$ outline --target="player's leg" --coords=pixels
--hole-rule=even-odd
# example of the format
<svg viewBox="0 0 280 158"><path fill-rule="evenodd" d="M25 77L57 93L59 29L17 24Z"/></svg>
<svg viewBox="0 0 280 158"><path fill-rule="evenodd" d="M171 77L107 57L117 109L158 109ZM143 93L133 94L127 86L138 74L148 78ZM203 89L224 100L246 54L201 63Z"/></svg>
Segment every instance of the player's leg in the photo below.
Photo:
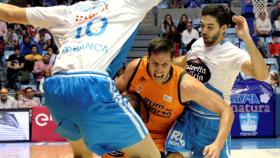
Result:
<svg viewBox="0 0 280 158"><path fill-rule="evenodd" d="M123 149L123 150L128 156L132 158L136 157L147 158L160 158L161 156L156 146L153 142L152 138L148 135L141 141L133 145Z"/></svg>
<svg viewBox="0 0 280 158"><path fill-rule="evenodd" d="M192 121L187 110L185 110L183 114L178 118L170 130L166 140L165 147L167 155L167 158L191 158L191 151L193 148L193 146L191 140L192 135L191 135L193 132Z"/></svg>
<svg viewBox="0 0 280 158"><path fill-rule="evenodd" d="M100 157L89 150L85 144L84 140L82 139L81 139L77 141L70 141L71 146L73 150L73 152L74 158L100 158Z"/></svg>

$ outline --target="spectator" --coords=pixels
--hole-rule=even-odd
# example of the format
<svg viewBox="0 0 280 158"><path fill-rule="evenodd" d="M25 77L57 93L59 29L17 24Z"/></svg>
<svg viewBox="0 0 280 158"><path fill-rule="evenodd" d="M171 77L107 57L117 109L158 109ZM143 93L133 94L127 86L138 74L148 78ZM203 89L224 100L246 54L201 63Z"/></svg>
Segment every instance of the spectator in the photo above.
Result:
<svg viewBox="0 0 280 158"><path fill-rule="evenodd" d="M180 18L180 20L177 26L177 30L180 35L186 28L186 24L188 20L188 18L186 14L182 14Z"/></svg>
<svg viewBox="0 0 280 158"><path fill-rule="evenodd" d="M268 37L272 29L271 23L269 19L267 17L265 12L261 12L260 11L259 16L256 20L255 22L256 28L255 28L257 36L266 37Z"/></svg>
<svg viewBox="0 0 280 158"><path fill-rule="evenodd" d="M23 56L27 56L26 55L31 53L32 52L31 50L33 45L35 45L37 49L38 52L41 53L41 49L42 50L38 43L33 40L30 36L26 35L23 36L23 40L20 44L20 51Z"/></svg>
<svg viewBox="0 0 280 158"><path fill-rule="evenodd" d="M193 29L192 24L192 22L187 22L186 27L186 31L185 29L182 33L182 39L181 37L182 42L186 48L186 51L189 51L191 47L192 44L199 38L199 34L197 30L195 29Z"/></svg>
<svg viewBox="0 0 280 158"><path fill-rule="evenodd" d="M46 42L52 38L49 32L45 29L40 29L37 33L34 38L34 41L38 42L41 41L48 43Z"/></svg>
<svg viewBox="0 0 280 158"><path fill-rule="evenodd" d="M0 93L0 109L4 109L17 108L17 104L14 98L8 95L8 90L5 88L1 88Z"/></svg>
<svg viewBox="0 0 280 158"><path fill-rule="evenodd" d="M15 99L17 101L21 98L23 97L23 91L22 90L18 90L17 92L16 90ZM18 103L17 104L18 106Z"/></svg>
<svg viewBox="0 0 280 158"><path fill-rule="evenodd" d="M2 21L0 21L0 37L2 37L5 42L7 36L7 32L8 34L7 26L6 22Z"/></svg>
<svg viewBox="0 0 280 158"><path fill-rule="evenodd" d="M28 72L32 72L33 71L35 62L38 61L42 60L42 57L39 53L38 55L38 50L36 45L32 45L31 47L32 47L31 51L32 51L31 53L26 55L25 58L26 61L24 69L28 71Z"/></svg>
<svg viewBox="0 0 280 158"><path fill-rule="evenodd" d="M47 47L47 53L50 57L50 61L49 61L51 65L55 65L54 64L56 58L56 54L54 54L53 47Z"/></svg>
<svg viewBox="0 0 280 158"><path fill-rule="evenodd" d="M40 102L39 101L34 99L34 90L30 87L26 87L24 90L24 96L19 98L18 103L18 107L21 108L31 108L36 106L40 106Z"/></svg>
<svg viewBox="0 0 280 158"><path fill-rule="evenodd" d="M279 33L280 29L280 14L276 17L278 18L274 21L275 31L278 31Z"/></svg>
<svg viewBox="0 0 280 158"><path fill-rule="evenodd" d="M40 81L43 77L43 72L48 69L51 70L52 68L52 66L49 61L50 61L50 55L48 54L46 54L44 55L42 60L36 61L34 67L33 72L35 76L35 80L39 83Z"/></svg>
<svg viewBox="0 0 280 158"><path fill-rule="evenodd" d="M15 46L18 46L19 40L19 38L17 34L13 28L12 25L9 25L8 28L7 39L6 41L8 50L12 50Z"/></svg>
<svg viewBox="0 0 280 158"><path fill-rule="evenodd" d="M270 55L270 57L274 57L278 58L278 57L280 54L280 43L278 41L278 37L272 36L272 41L273 42L269 43L268 48Z"/></svg>
<svg viewBox="0 0 280 158"><path fill-rule="evenodd" d="M58 49L56 45L53 40L53 38L48 40L47 41L47 47L52 47L53 48L53 52L54 54L58 54Z"/></svg>
<svg viewBox="0 0 280 158"><path fill-rule="evenodd" d="M166 34L170 28L170 26L174 25L174 22L173 22L171 14L166 14L161 26L161 32L163 33L163 37L167 36L166 35Z"/></svg>
<svg viewBox="0 0 280 158"><path fill-rule="evenodd" d="M276 7L271 11L270 20L272 24L273 24L276 19L277 21L277 17L280 13L280 1L277 1L276 3Z"/></svg>
<svg viewBox="0 0 280 158"><path fill-rule="evenodd" d="M175 57L179 56L180 54L180 49L181 41L180 37L181 37L179 33L178 33L175 25L173 25L169 28L171 29L167 32L166 38L172 41L173 41L175 50Z"/></svg>
<svg viewBox="0 0 280 158"><path fill-rule="evenodd" d="M16 89L17 88L15 83L18 79L19 75L20 77L20 72L23 68L25 63L25 60L23 56L21 55L18 47L15 47L14 50L15 53L9 56L7 64L7 77L8 87Z"/></svg>

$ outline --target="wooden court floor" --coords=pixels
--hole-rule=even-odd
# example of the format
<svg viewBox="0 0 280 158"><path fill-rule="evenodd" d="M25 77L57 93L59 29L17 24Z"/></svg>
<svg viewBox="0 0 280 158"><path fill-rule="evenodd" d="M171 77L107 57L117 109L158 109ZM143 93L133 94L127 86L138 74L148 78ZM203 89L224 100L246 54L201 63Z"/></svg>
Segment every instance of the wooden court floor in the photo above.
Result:
<svg viewBox="0 0 280 158"><path fill-rule="evenodd" d="M4 143L6 144L2 143L0 145L0 158L73 158L71 149L68 143ZM280 145L278 148L278 143L280 143L279 139L274 140L276 141L277 146L275 146L275 142L273 143L274 145L272 145L270 149L268 144L267 146L266 144L265 149L258 148L257 146L246 147L246 145L243 150L242 147L243 146L237 147L236 142L232 145L240 149L232 149L231 152L231 158L280 158ZM246 141L246 143L251 144L250 141ZM240 143L240 144L244 144L244 141ZM266 142L265 139L264 142Z"/></svg>

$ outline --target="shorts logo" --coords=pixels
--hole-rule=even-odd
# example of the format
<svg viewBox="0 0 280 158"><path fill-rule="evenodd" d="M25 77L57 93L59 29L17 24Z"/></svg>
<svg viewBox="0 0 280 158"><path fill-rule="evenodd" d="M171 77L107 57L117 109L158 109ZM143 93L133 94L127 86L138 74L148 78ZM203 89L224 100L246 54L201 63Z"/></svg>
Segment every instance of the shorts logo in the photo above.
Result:
<svg viewBox="0 0 280 158"><path fill-rule="evenodd" d="M185 141L183 139L183 133L179 131L175 130L171 133L171 134L170 138L167 143L169 145L174 146L180 148L184 147L185 145Z"/></svg>

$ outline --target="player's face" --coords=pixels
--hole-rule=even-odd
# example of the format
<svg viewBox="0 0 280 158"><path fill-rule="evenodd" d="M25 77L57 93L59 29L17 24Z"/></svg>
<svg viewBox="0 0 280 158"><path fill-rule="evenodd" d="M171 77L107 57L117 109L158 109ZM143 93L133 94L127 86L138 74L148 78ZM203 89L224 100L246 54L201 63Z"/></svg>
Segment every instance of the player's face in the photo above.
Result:
<svg viewBox="0 0 280 158"><path fill-rule="evenodd" d="M202 16L201 19L201 33L206 47L210 47L215 45L219 43L223 40L223 30L225 30L224 27L226 27L225 25L222 27L221 28L219 24L216 19L217 18L215 18L211 16L207 15L208 16Z"/></svg>
<svg viewBox="0 0 280 158"><path fill-rule="evenodd" d="M152 53L150 57L148 59L149 65L148 69L151 76L156 82L162 83L166 81L169 77L170 70L172 62L172 60L170 54L171 53Z"/></svg>

